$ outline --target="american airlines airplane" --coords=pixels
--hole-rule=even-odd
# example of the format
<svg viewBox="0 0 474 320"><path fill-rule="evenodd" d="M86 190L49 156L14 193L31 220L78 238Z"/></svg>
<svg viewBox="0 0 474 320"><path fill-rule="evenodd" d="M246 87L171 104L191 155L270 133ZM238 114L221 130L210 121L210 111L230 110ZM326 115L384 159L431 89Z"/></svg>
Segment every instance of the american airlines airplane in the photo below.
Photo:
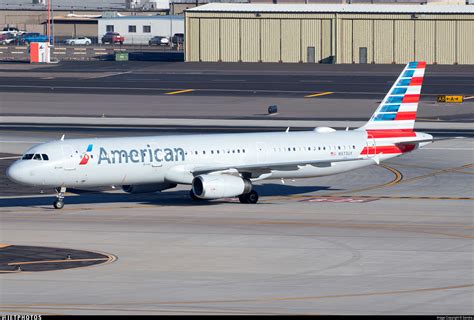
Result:
<svg viewBox="0 0 474 320"><path fill-rule="evenodd" d="M402 155L433 142L432 135L413 131L426 62L409 62L365 126L352 130L339 131L326 127L318 127L311 131L299 132L288 132L221 134L138 137L108 138L65 139L48 142L33 146L7 169L7 176L13 181L22 184L56 188L57 192L54 208L63 209L66 188L82 188L104 186L121 186L125 192L136 193L154 192L172 188L180 184L191 185L190 196L194 199L214 199L238 196L241 203L257 203L258 195L251 184L255 181L266 179L302 178L317 177L341 173L367 166Z"/></svg>

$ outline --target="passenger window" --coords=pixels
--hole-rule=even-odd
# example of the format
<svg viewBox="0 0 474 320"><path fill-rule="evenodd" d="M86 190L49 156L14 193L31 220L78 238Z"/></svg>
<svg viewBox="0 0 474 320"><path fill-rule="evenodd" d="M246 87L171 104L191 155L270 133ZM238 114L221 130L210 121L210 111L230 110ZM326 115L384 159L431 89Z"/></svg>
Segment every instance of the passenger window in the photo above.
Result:
<svg viewBox="0 0 474 320"><path fill-rule="evenodd" d="M41 157L41 155L39 154L35 154L33 158L35 160L42 160Z"/></svg>
<svg viewBox="0 0 474 320"><path fill-rule="evenodd" d="M42 156L43 160L48 161L49 159L48 155L46 154L42 154Z"/></svg>

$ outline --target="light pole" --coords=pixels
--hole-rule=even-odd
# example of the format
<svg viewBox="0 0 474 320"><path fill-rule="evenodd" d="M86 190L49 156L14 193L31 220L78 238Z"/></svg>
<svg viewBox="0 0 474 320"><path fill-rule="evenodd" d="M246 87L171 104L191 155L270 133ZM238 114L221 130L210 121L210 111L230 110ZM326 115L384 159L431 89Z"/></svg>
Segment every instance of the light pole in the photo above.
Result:
<svg viewBox="0 0 474 320"><path fill-rule="evenodd" d="M51 35L52 46L54 46L54 15L53 0L49 0L51 1L51 12L52 22L51 26L52 30L52 37Z"/></svg>
<svg viewBox="0 0 474 320"><path fill-rule="evenodd" d="M54 20L53 13L54 15L54 10L52 7L52 0L48 0L47 11L48 11L47 18L48 16L47 27L47 33L48 41L50 44L50 45L54 46ZM53 20L53 21L51 20L52 18Z"/></svg>
<svg viewBox="0 0 474 320"><path fill-rule="evenodd" d="M48 0L47 9L47 32L48 42L50 42L50 38L51 28L50 30L51 15L50 8L51 10L50 4L51 6L50 0Z"/></svg>

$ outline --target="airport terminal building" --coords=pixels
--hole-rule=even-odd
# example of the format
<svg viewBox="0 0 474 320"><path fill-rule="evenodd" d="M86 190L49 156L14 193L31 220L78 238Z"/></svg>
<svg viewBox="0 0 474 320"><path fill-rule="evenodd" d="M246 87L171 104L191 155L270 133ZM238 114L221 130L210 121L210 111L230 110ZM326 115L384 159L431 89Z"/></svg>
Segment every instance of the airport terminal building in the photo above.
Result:
<svg viewBox="0 0 474 320"><path fill-rule="evenodd" d="M307 63L352 63L401 64L415 60L424 60L431 64L474 64L474 6L466 5L384 5L362 4L242 4L212 3L185 11L186 61L260 62Z"/></svg>

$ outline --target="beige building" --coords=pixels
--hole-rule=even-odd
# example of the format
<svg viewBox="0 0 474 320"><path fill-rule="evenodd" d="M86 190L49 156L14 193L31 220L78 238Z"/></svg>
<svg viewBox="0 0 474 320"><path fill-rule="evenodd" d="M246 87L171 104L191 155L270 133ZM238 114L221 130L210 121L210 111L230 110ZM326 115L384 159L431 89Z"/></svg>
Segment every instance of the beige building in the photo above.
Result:
<svg viewBox="0 0 474 320"><path fill-rule="evenodd" d="M415 60L424 60L431 64L474 64L474 6L466 5L381 5L341 4L223 4L212 3L185 11L185 33L186 37L185 54L186 61L266 62L317 63L375 63L379 64L404 63Z"/></svg>

